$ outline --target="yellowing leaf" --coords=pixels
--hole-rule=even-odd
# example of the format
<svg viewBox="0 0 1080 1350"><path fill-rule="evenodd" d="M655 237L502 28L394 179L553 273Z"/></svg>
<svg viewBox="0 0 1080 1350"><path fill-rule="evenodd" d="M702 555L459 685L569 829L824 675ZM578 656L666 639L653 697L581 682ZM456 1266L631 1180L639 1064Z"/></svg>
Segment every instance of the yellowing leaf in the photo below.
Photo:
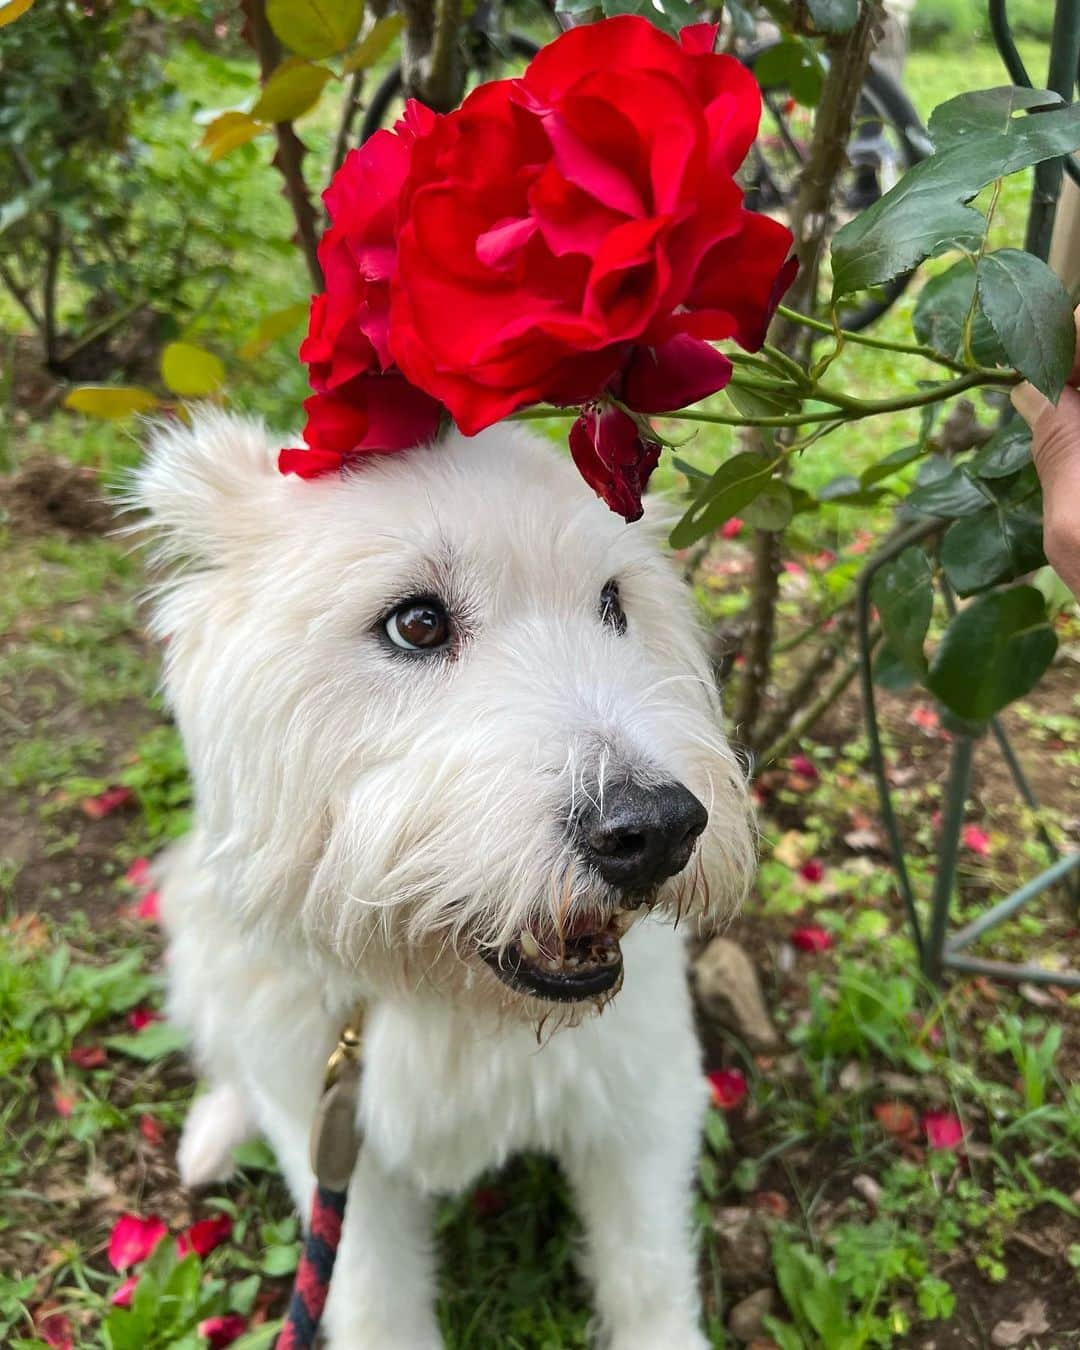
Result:
<svg viewBox="0 0 1080 1350"><path fill-rule="evenodd" d="M355 71L365 69L374 64L385 52L401 30L404 21L401 13L393 13L378 20L361 41L346 58L344 67L346 71Z"/></svg>
<svg viewBox="0 0 1080 1350"><path fill-rule="evenodd" d="M253 118L269 123L292 122L316 104L326 83L332 76L332 72L325 67L313 64L300 57L293 57L285 61L272 72L251 112Z"/></svg>
<svg viewBox="0 0 1080 1350"><path fill-rule="evenodd" d="M99 386L87 385L74 388L64 398L64 406L87 415L108 420L122 420L141 412L146 412L158 406L160 402L151 391L137 386Z"/></svg>
<svg viewBox="0 0 1080 1350"><path fill-rule="evenodd" d="M245 112L231 110L219 114L206 127L200 145L209 149L209 162L215 162L231 151L267 130L266 125L257 121Z"/></svg>
<svg viewBox="0 0 1080 1350"><path fill-rule="evenodd" d="M364 0L268 0L266 8L267 18L275 34L286 47L302 56L318 59L344 51L355 38L363 15Z"/></svg>
<svg viewBox="0 0 1080 1350"><path fill-rule="evenodd" d="M182 342L174 342L167 345L161 358L161 372L163 380L171 391L183 397L200 397L214 392L224 382L225 372L223 364L216 355L197 346Z"/></svg>
<svg viewBox="0 0 1080 1350"><path fill-rule="evenodd" d="M308 315L309 307L308 302L300 302L264 316L252 336L239 350L240 357L245 360L252 360L260 354L274 341L294 329Z"/></svg>
<svg viewBox="0 0 1080 1350"><path fill-rule="evenodd" d="M0 0L0 28L23 16L31 7L35 0Z"/></svg>

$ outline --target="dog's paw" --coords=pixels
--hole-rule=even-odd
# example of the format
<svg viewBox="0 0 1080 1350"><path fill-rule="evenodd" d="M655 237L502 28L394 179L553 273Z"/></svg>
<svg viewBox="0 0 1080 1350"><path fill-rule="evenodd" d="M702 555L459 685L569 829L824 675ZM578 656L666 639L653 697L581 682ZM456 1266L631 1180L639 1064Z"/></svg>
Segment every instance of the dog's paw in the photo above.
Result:
<svg viewBox="0 0 1080 1350"><path fill-rule="evenodd" d="M252 1136L254 1127L243 1098L235 1088L227 1084L216 1087L194 1101L186 1118L177 1154L177 1164L181 1180L185 1187L195 1188L227 1179L233 1171L232 1149Z"/></svg>

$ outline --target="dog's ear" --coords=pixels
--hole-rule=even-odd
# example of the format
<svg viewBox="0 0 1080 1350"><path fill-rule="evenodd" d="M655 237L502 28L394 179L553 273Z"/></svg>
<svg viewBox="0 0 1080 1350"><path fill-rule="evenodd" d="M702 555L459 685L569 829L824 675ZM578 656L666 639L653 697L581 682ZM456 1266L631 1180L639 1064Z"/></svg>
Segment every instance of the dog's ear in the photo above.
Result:
<svg viewBox="0 0 1080 1350"><path fill-rule="evenodd" d="M215 410L199 410L187 425L180 421L155 423L149 439L145 461L136 471L125 504L150 514L157 556L164 561L183 561L205 566L243 559L253 546L272 536L279 525L286 484L276 465L281 442L273 439L262 422Z"/></svg>

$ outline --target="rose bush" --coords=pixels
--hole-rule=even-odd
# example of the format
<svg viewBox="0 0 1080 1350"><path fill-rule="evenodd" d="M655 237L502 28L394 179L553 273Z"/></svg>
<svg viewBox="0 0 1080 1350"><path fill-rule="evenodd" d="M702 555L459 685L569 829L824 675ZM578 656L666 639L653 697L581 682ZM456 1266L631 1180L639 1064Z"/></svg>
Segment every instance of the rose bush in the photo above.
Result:
<svg viewBox="0 0 1080 1350"><path fill-rule="evenodd" d="M522 78L484 85L448 116L436 116L412 104L395 134L381 134L349 157L325 197L333 223L320 249L328 289L313 304L310 333L301 351L316 391L308 406L308 452L285 452L282 469L312 475L337 467L348 454L401 449L433 435L441 404L469 435L529 404L587 405L570 438L575 459L590 484L617 511L633 519L659 449L642 417L627 416L673 411L725 387L733 367L710 343L729 338L754 351L795 269L787 227L747 210L734 176L756 134L762 99L752 75L732 58L714 54L715 25L686 27L678 44L642 18L627 16L570 30L537 55Z"/></svg>

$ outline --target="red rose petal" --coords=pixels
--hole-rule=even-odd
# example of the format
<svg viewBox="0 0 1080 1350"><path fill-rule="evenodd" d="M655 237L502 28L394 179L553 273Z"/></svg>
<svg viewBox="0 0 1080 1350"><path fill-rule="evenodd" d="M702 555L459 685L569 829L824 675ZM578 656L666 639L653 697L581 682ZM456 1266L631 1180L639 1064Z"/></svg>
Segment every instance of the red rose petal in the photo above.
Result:
<svg viewBox="0 0 1080 1350"><path fill-rule="evenodd" d="M743 526L743 521L737 517L730 517L723 525L720 532L723 538L730 540L736 538L742 532Z"/></svg>
<svg viewBox="0 0 1080 1350"><path fill-rule="evenodd" d="M719 1109L727 1111L738 1107L746 1096L748 1087L745 1075L739 1069L727 1069L710 1072L706 1075L711 1091L712 1104Z"/></svg>
<svg viewBox="0 0 1080 1350"><path fill-rule="evenodd" d="M590 487L616 512L630 522L643 515L642 494L659 457L659 444L643 440L636 422L618 408L588 409L574 422L570 432L569 443L574 462Z"/></svg>
<svg viewBox="0 0 1080 1350"><path fill-rule="evenodd" d="M157 922L160 918L160 895L158 891L152 890L145 893L135 905L131 907L129 912L132 916L146 921Z"/></svg>
<svg viewBox="0 0 1080 1350"><path fill-rule="evenodd" d="M793 930L789 937L792 945L801 951L811 953L819 953L823 952L832 946L833 938L826 930L811 925Z"/></svg>
<svg viewBox="0 0 1080 1350"><path fill-rule="evenodd" d="M106 1048L100 1045L73 1047L69 1053L69 1061L78 1068L88 1070L103 1067L107 1062L108 1058Z"/></svg>
<svg viewBox="0 0 1080 1350"><path fill-rule="evenodd" d="M160 1013L148 1007L137 1007L129 1012L127 1019L128 1026L134 1032L139 1032L152 1023L162 1020Z"/></svg>
<svg viewBox="0 0 1080 1350"><path fill-rule="evenodd" d="M160 1146L164 1139L164 1128L159 1120L153 1116L144 1113L139 1119L139 1129L142 1136L151 1146L156 1147Z"/></svg>
<svg viewBox="0 0 1080 1350"><path fill-rule="evenodd" d="M234 1223L229 1215L221 1214L195 1223L182 1233L176 1241L181 1256L192 1250L201 1258L229 1239Z"/></svg>
<svg viewBox="0 0 1080 1350"><path fill-rule="evenodd" d="M133 860L125 874L124 881L134 888L141 890L145 889L149 886L151 881L150 864L148 858L140 856Z"/></svg>
<svg viewBox="0 0 1080 1350"><path fill-rule="evenodd" d="M84 799L80 804L84 814L93 819L102 819L131 802L135 796L131 788L123 786L112 786L96 796Z"/></svg>
<svg viewBox="0 0 1080 1350"><path fill-rule="evenodd" d="M58 1083L52 1090L51 1096L54 1108L62 1118L69 1118L78 1100L76 1093Z"/></svg>
<svg viewBox="0 0 1080 1350"><path fill-rule="evenodd" d="M929 1148L939 1150L955 1150L963 1143L965 1132L961 1121L955 1114L945 1111L930 1111L923 1114L922 1124Z"/></svg>
<svg viewBox="0 0 1080 1350"><path fill-rule="evenodd" d="M110 1236L108 1259L115 1270L123 1271L144 1261L153 1251L167 1231L164 1221L156 1215L145 1218L126 1212L117 1221Z"/></svg>
<svg viewBox="0 0 1080 1350"><path fill-rule="evenodd" d="M908 1104L897 1101L891 1101L877 1104L873 1107L875 1117L887 1133L900 1141L909 1142L918 1136L918 1122L914 1111Z"/></svg>
<svg viewBox="0 0 1080 1350"><path fill-rule="evenodd" d="M793 755L789 761L789 768L796 774L801 777L815 782L819 777L817 769L812 760L804 755Z"/></svg>
<svg viewBox="0 0 1080 1350"><path fill-rule="evenodd" d="M211 1350L218 1350L229 1345L243 1335L247 1328L246 1318L238 1314L226 1314L205 1319L198 1323L197 1330L199 1335L207 1341Z"/></svg>
<svg viewBox="0 0 1080 1350"><path fill-rule="evenodd" d="M962 843L970 850L980 856L988 856L991 852L990 836L978 826L970 824L963 827L962 834Z"/></svg>
<svg viewBox="0 0 1080 1350"><path fill-rule="evenodd" d="M803 863L798 870L800 877L807 882L814 884L820 883L824 879L825 869L823 862L819 859L810 859Z"/></svg>
<svg viewBox="0 0 1080 1350"><path fill-rule="evenodd" d="M114 1306L124 1308L129 1307L139 1279L135 1274L126 1278L110 1297L110 1303Z"/></svg>
<svg viewBox="0 0 1080 1350"><path fill-rule="evenodd" d="M72 1322L64 1313L51 1312L35 1321L35 1335L53 1350L74 1350L74 1334Z"/></svg>

